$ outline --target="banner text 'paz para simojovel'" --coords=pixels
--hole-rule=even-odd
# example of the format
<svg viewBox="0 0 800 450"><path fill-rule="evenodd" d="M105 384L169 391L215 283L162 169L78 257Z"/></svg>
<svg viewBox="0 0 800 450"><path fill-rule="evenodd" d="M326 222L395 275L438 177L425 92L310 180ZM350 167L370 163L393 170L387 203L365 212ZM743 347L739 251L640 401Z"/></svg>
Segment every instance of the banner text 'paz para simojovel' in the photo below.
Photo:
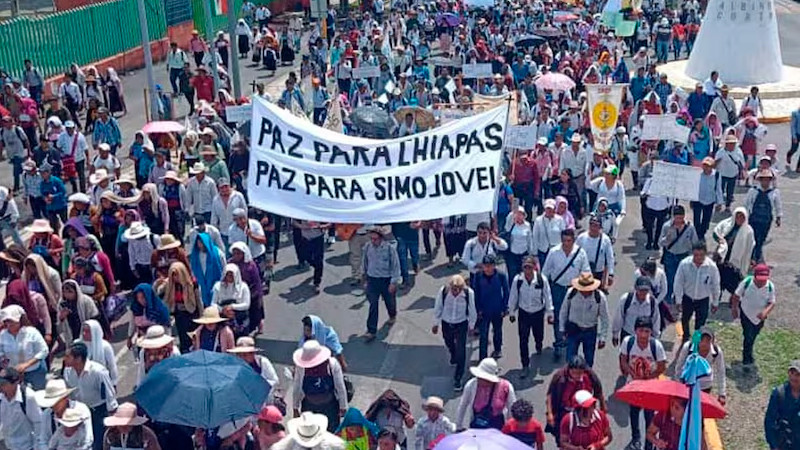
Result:
<svg viewBox="0 0 800 450"><path fill-rule="evenodd" d="M429 220L455 215L491 211L498 180L508 108L504 106L450 123L430 131L393 140L374 140L344 135L300 121L289 112L260 99L254 99L251 135L251 150L247 181L249 201L253 206L279 215L308 220L341 223L387 223L418 220Z"/></svg>

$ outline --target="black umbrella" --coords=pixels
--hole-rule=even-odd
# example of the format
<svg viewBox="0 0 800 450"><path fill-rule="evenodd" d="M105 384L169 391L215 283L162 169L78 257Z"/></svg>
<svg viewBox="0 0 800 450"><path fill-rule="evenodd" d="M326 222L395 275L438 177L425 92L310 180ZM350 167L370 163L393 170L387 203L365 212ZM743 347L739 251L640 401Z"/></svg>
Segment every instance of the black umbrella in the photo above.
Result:
<svg viewBox="0 0 800 450"><path fill-rule="evenodd" d="M524 35L519 38L515 40L514 45L517 47L526 47L537 46L542 44L546 42L546 39L540 36L530 34L528 35Z"/></svg>
<svg viewBox="0 0 800 450"><path fill-rule="evenodd" d="M353 126L359 130L364 136L374 138L387 138L391 136L395 123L392 117L386 110L374 105L370 105L357 108L350 114L349 118Z"/></svg>

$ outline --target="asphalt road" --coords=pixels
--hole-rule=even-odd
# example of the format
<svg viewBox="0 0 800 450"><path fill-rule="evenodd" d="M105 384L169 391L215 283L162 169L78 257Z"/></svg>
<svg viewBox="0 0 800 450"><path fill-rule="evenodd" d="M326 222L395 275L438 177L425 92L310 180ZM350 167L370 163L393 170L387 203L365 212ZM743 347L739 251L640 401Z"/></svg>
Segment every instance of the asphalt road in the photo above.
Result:
<svg viewBox="0 0 800 450"><path fill-rule="evenodd" d="M326 252L322 293L315 296L311 281L311 271L297 271L295 256L288 236L284 236L271 293L265 300L267 314L264 334L258 338L258 344L278 367L291 365L291 356L301 332L300 318L310 313L318 315L337 330L344 345L349 365L349 373L356 387L354 406L365 409L384 389L393 388L412 405L415 416L421 416L420 401L431 394L445 399L448 415L454 419L459 397L451 389L452 374L441 337L430 333L434 296L449 276L465 268L447 268L442 249L434 260L421 262L421 271L414 279L411 289L402 291L398 299L398 321L392 328L385 326L386 312L382 307L377 341L367 344L359 336L364 332L368 305L362 291L351 287L345 280L350 274L346 243L337 242ZM519 380L519 354L516 326L506 321L504 328L504 356L500 361L503 375L513 382L519 396L533 402L537 419L544 420L544 397L549 377L556 368L551 357L552 333L547 329L545 355L532 357L533 376ZM629 199L628 217L623 221L615 249L617 253L616 282L609 298L611 311L615 310L619 297L632 287L634 266L648 256L639 222L638 202L632 195ZM794 237L800 229L794 219L800 212L800 184L794 175L780 179L786 218L783 228L774 231L766 248L768 260L782 261L800 249ZM146 84L144 71L140 71L123 77L129 114L119 120L126 143L145 122L143 89ZM799 4L789 0L776 0L785 63L800 65L800 34L795 32L800 26ZM127 324L119 324L114 345L120 365L119 395L124 398L131 394L136 372L132 357L123 344ZM608 347L598 352L595 367L609 393L618 385L617 349ZM273 95L279 93L289 68L281 68L275 78L265 78L263 72L247 66L250 62L244 59L242 67L242 84L246 93L252 80L264 81ZM611 448L622 448L629 440L627 408L611 400L610 407L615 438ZM794 268L778 264L775 270L779 288L798 294ZM788 146L786 125L772 125L766 142L777 143L783 155ZM159 64L156 68L157 82L168 88L169 84L165 67ZM472 365L477 363L477 341L470 341L468 349ZM0 178L10 183L10 165L0 163ZM782 308L797 308L796 294L778 307L778 317ZM670 328L664 340L668 351L672 349L674 331ZM185 112L188 105L178 102L177 110ZM728 311L723 307L717 315L724 318ZM545 448L556 448L550 439Z"/></svg>

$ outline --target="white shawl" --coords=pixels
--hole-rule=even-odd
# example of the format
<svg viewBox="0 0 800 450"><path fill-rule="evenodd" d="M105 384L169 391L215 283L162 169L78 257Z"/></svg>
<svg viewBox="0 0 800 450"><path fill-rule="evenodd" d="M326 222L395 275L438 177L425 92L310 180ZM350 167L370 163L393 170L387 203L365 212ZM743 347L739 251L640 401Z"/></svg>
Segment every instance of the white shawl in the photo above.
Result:
<svg viewBox="0 0 800 450"><path fill-rule="evenodd" d="M749 271L753 249L755 245L754 234L752 227L748 224L748 214L746 208L742 207L737 207L734 211L733 215L717 224L714 230L714 234L718 239L719 244L717 252L724 261L728 251L732 253L728 261L741 271L742 275L746 275ZM733 229L735 222L735 218L738 213L744 214L745 219L744 223L740 226L735 238L732 248L729 249L724 237Z"/></svg>

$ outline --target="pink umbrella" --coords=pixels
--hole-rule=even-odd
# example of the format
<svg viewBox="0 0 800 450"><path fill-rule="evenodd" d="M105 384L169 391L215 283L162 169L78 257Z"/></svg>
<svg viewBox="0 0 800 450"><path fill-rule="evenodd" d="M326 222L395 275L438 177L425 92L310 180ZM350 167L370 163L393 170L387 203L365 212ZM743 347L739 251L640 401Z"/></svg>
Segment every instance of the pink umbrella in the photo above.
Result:
<svg viewBox="0 0 800 450"><path fill-rule="evenodd" d="M569 13L564 13L562 14L558 14L553 16L553 22L558 23L563 23L571 21L578 20L579 16L575 14Z"/></svg>
<svg viewBox="0 0 800 450"><path fill-rule="evenodd" d="M185 127L181 124L177 122L171 121L154 121L146 124L142 129L145 134L158 133L182 133L185 131Z"/></svg>
<svg viewBox="0 0 800 450"><path fill-rule="evenodd" d="M545 89L549 89L555 91L568 91L576 86L575 82L568 76L557 72L551 72L542 76L535 80L535 84L538 88Z"/></svg>

